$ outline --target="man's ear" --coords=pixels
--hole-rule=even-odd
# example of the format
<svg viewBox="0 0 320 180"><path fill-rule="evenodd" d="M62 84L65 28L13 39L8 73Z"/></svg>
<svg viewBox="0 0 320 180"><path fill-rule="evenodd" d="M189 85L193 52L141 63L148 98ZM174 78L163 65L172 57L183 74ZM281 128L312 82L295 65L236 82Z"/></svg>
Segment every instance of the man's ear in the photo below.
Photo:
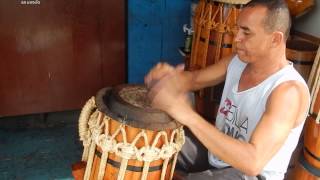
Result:
<svg viewBox="0 0 320 180"><path fill-rule="evenodd" d="M271 44L272 42L272 47L277 47L282 43L283 43L284 40L285 42L284 37L284 33L279 31L274 31L276 32L273 32L272 36L272 40Z"/></svg>

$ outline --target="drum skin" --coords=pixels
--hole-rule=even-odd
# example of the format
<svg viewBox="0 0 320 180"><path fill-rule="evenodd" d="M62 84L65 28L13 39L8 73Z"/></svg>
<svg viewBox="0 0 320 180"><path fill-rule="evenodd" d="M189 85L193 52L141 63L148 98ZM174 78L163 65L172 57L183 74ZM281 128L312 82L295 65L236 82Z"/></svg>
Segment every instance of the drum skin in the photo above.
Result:
<svg viewBox="0 0 320 180"><path fill-rule="evenodd" d="M139 107L131 104L120 97L119 92L125 88L130 89L134 92L135 91L145 91L145 87L141 85L132 85L124 84L111 88L113 89L105 88L99 90L96 96L96 102L98 110L104 113L109 116L113 119L120 122L128 125L134 127L142 129L154 130L156 131L166 129L175 129L182 125L174 120L164 112L160 110L154 109L145 105L147 107ZM137 97L137 101L143 97Z"/></svg>

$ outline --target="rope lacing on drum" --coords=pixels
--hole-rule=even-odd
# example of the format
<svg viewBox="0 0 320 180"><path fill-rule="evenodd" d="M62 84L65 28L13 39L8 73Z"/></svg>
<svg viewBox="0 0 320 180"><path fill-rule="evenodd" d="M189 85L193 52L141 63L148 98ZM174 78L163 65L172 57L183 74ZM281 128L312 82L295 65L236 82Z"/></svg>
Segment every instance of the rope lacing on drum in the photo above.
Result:
<svg viewBox="0 0 320 180"><path fill-rule="evenodd" d="M105 129L106 134L100 134L96 142L97 146L101 147L102 151L101 160L98 173L98 180L102 180L103 179L106 165L106 162L108 158L108 152L113 151L116 144L117 143L115 139L114 139L117 134L119 134L120 130L118 127L118 130L111 136L109 136L109 123L110 117L104 116L103 122Z"/></svg>
<svg viewBox="0 0 320 180"><path fill-rule="evenodd" d="M318 113L316 107L318 96L320 93L320 47L319 47L310 73L308 81L308 86L311 92L310 93L311 102L309 112L311 115L315 115L316 119L316 124L320 124L320 108Z"/></svg>
<svg viewBox="0 0 320 180"><path fill-rule="evenodd" d="M94 97L91 97L86 103L82 109L79 118L79 131L80 141L83 141L84 151L82 157L82 161L87 161L88 155L88 149L91 143L91 133L89 129L88 128L88 122L92 113L95 108L96 110L95 99Z"/></svg>
<svg viewBox="0 0 320 180"><path fill-rule="evenodd" d="M103 113L102 113L97 110L90 116L89 122L88 120L89 130L91 134L91 144L90 144L86 167L84 177L85 180L88 180L90 176L93 162L94 154L95 154L96 144L95 142L98 141L99 136L101 133L104 125L105 124L101 123L103 115Z"/></svg>
<svg viewBox="0 0 320 180"><path fill-rule="evenodd" d="M130 144L127 140L127 135L124 124L120 124L118 128L111 134L109 130L109 124L112 119L101 112L97 110L92 113L87 121L86 134L83 133L81 140L88 142L90 141L89 157L85 158L88 160L84 179L89 179L94 154L96 150L96 145L101 148L102 152L98 175L98 180L103 179L107 160L109 153L113 153L122 158L120 168L118 174L118 180L124 179L125 172L128 164L128 160L133 160L135 159L144 162L143 170L141 179L146 179L149 169L150 163L160 159L164 160L162 168L161 179L165 178L166 171L169 161L174 154L170 177L172 177L177 157L177 152L179 152L184 142L184 135L182 127L172 131L169 141L168 134L164 131L157 132L153 141L150 146L146 130L141 130L135 137ZM142 139L144 142L144 146L138 149L135 144ZM163 144L161 148L157 147L160 138L163 139ZM122 137L122 142L117 142L116 137L120 136ZM91 134L91 137L83 138ZM93 108L85 108L89 110ZM84 143L86 147L89 145ZM102 131L104 126L104 132Z"/></svg>
<svg viewBox="0 0 320 180"><path fill-rule="evenodd" d="M239 11L236 6L232 5L228 10L225 15L225 3L219 3L215 5L211 2L201 0L198 5L196 11L194 22L194 37L192 43L191 58L188 66L190 70L193 70L203 68L207 66L207 57L210 39L212 32L217 32L217 37L213 40L217 50L215 52L213 59L213 63L217 63L220 59L221 54L220 50L223 42L225 33L227 33L231 36L235 36L238 29L236 23L237 19L237 15ZM230 43L232 47L232 51L234 51L235 43L234 41ZM202 96L203 91L200 91L200 96Z"/></svg>

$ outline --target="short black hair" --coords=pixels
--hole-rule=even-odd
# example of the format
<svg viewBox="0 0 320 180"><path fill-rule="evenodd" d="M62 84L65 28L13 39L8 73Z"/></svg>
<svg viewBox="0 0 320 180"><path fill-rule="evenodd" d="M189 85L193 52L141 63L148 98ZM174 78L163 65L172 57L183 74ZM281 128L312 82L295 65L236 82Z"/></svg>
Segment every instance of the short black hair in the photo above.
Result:
<svg viewBox="0 0 320 180"><path fill-rule="evenodd" d="M284 33L285 40L287 40L289 36L290 32L291 24L291 19L290 14L287 3L283 0L253 0L244 6L247 7L252 7L259 6L266 7L267 9L267 15L264 20L265 30L269 32L280 31Z"/></svg>

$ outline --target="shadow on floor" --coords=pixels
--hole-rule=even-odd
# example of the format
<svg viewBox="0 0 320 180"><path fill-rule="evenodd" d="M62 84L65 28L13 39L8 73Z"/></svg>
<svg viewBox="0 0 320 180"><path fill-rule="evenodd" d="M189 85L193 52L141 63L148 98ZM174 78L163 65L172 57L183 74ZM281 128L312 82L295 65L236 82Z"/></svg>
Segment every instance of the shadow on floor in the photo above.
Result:
<svg viewBox="0 0 320 180"><path fill-rule="evenodd" d="M31 115L12 117L4 117L0 118L0 180L65 180L73 179L71 172L71 164L80 160L82 151L82 146L79 140L78 133L78 119L80 110L61 112L52 113Z"/></svg>

